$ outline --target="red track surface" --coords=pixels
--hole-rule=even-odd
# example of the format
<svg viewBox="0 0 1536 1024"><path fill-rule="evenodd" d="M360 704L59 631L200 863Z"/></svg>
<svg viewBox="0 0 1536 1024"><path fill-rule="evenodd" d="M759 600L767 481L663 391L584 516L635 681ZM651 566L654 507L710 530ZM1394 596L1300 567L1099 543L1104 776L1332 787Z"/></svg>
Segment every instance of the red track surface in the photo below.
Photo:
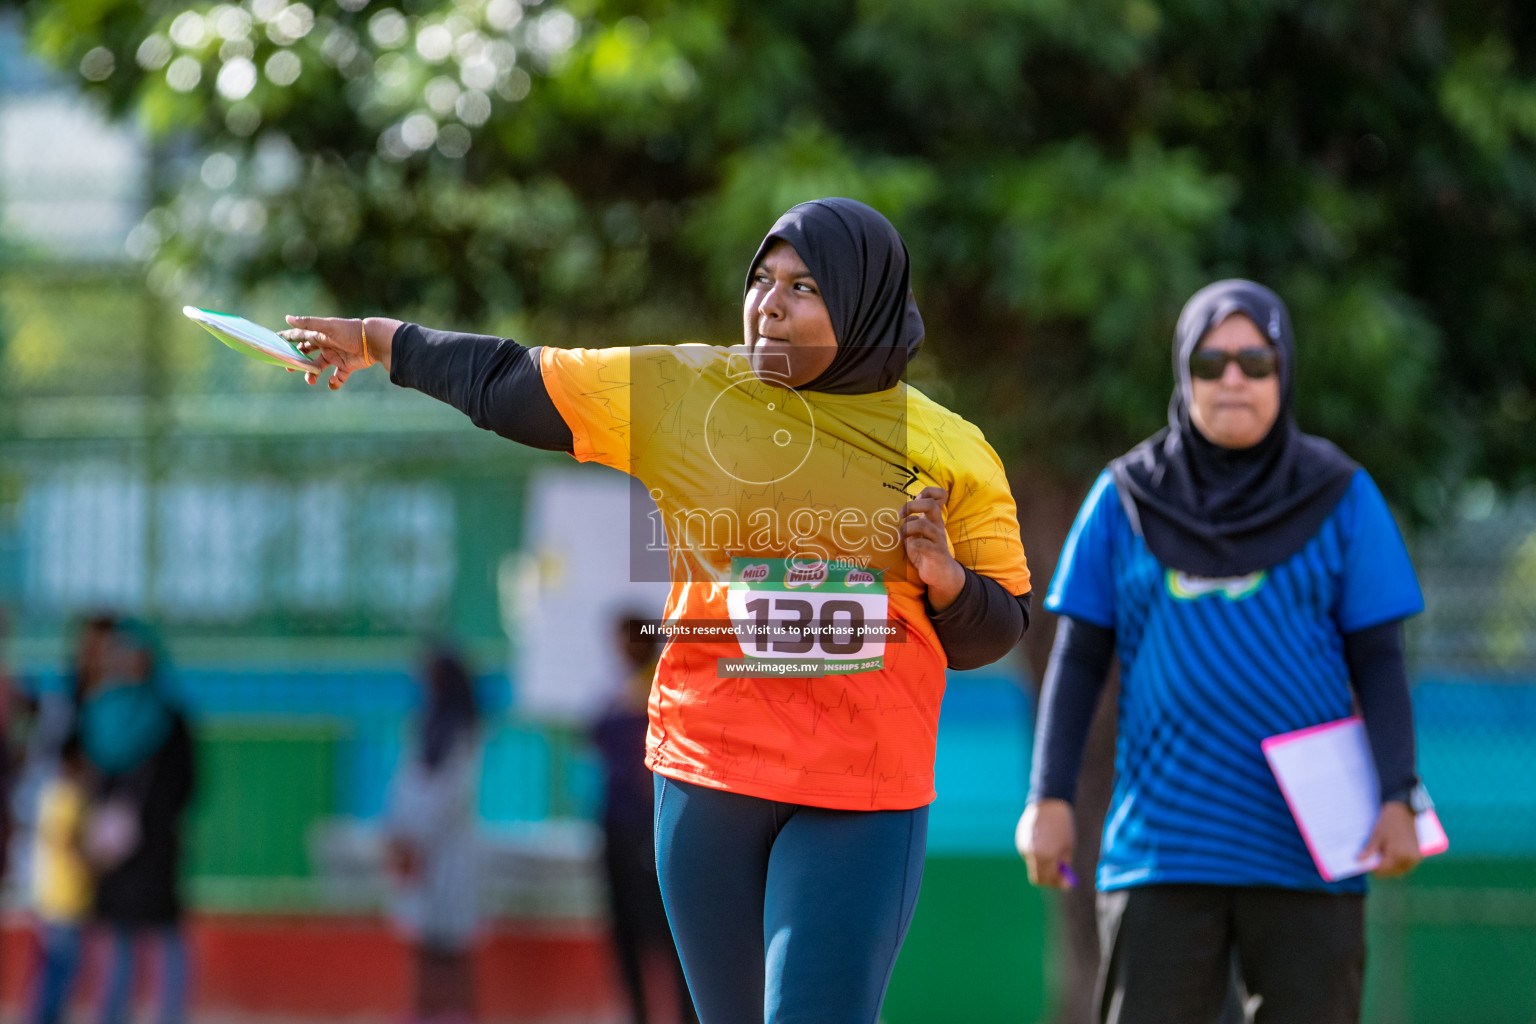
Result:
<svg viewBox="0 0 1536 1024"><path fill-rule="evenodd" d="M202 915L190 921L194 978L194 1008L207 1014L404 1019L411 993L410 952L381 919L363 917L224 915ZM476 955L480 1019L511 1022L618 1020L619 1004L606 935L585 921L571 924L502 922L489 930ZM7 918L0 943L4 1003L13 1008L29 989L37 953L27 920ZM106 948L99 936L91 945L81 986L83 999L90 999ZM156 970L150 966L139 981L147 994Z"/></svg>

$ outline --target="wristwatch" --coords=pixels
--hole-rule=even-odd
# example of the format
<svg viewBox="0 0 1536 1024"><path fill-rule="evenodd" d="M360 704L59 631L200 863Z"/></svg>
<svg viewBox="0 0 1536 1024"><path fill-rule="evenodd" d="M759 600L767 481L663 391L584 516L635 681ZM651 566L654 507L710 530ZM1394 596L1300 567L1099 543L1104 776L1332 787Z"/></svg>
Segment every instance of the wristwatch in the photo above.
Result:
<svg viewBox="0 0 1536 1024"><path fill-rule="evenodd" d="M1425 787L1421 781L1416 779L1411 786L1405 786L1383 796L1382 803L1397 802L1406 804L1415 815L1423 813L1434 809L1434 805Z"/></svg>

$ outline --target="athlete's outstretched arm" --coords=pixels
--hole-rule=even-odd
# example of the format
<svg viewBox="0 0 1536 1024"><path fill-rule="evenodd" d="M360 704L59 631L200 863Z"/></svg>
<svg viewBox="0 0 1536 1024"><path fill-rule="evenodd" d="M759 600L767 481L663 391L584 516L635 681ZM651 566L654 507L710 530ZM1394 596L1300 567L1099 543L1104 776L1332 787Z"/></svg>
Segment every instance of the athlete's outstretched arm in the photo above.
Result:
<svg viewBox="0 0 1536 1024"><path fill-rule="evenodd" d="M476 425L535 448L571 452L573 444L571 432L553 404L542 381L537 348L526 348L509 339L435 330L384 318L355 319L288 317L294 329L283 334L324 367L335 367L329 387L338 389L350 374L375 362L383 364L395 384L420 390L465 412ZM320 374L305 374L310 384L317 382Z"/></svg>

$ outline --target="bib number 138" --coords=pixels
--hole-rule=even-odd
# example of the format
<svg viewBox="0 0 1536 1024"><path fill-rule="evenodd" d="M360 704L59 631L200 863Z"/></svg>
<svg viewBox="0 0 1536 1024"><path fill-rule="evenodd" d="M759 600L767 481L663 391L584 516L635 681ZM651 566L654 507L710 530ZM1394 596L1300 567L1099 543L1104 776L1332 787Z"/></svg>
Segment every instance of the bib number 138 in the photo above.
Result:
<svg viewBox="0 0 1536 1024"><path fill-rule="evenodd" d="M791 560L734 559L728 601L733 626L744 657L751 659L820 661L827 675L871 671L882 668L888 625L888 599L880 572L825 562L803 562Z"/></svg>

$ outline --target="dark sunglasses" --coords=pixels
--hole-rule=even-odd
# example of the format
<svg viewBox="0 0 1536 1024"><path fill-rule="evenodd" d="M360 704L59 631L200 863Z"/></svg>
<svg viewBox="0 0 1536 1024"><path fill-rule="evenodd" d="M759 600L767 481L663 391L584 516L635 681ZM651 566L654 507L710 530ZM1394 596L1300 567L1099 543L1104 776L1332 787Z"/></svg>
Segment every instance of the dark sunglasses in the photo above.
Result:
<svg viewBox="0 0 1536 1024"><path fill-rule="evenodd" d="M1274 374L1278 367L1278 354L1272 347L1254 347L1232 352L1220 350L1204 350L1195 352L1189 359L1190 372L1194 377L1205 380L1219 380L1224 374L1228 363L1236 362L1244 375L1251 379L1264 379Z"/></svg>

